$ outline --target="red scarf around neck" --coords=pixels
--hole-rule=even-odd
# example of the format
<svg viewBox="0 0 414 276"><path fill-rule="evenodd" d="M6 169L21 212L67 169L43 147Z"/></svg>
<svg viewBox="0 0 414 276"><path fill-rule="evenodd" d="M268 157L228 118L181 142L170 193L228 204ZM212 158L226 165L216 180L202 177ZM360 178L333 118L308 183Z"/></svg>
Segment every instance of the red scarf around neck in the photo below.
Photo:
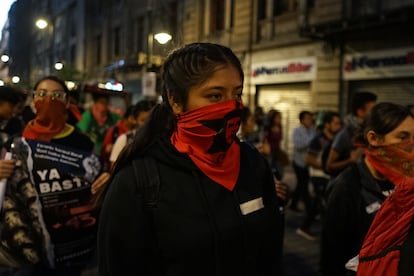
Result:
<svg viewBox="0 0 414 276"><path fill-rule="evenodd" d="M36 101L35 104L36 113L36 117L32 120L28 122L24 130L22 135L24 138L36 140L49 141L53 139L53 137L62 131L66 125L67 116L67 112L65 104L59 100L52 100L51 97L46 97L45 99Z"/></svg>
<svg viewBox="0 0 414 276"><path fill-rule="evenodd" d="M400 250L388 250L402 245L406 238L412 222L414 214L414 142L405 142L372 149L366 149L366 157L376 170L392 182L395 186L395 190L384 202L375 217L365 238L363 245L359 254L359 262L357 274L359 276L378 275L397 276L400 254ZM370 258L372 256L380 256L382 257Z"/></svg>
<svg viewBox="0 0 414 276"><path fill-rule="evenodd" d="M242 104L234 100L227 101L209 105L178 114L177 117L177 128L171 137L171 142L179 152L187 154L201 171L211 179L229 190L233 190L237 181L240 169L240 145L235 140L236 134L240 125L240 116Z"/></svg>

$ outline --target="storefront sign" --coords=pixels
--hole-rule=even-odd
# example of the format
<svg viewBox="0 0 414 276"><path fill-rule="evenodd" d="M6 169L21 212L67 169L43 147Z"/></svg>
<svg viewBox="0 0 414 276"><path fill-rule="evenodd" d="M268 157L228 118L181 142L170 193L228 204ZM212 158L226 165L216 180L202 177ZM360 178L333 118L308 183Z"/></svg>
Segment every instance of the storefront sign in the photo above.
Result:
<svg viewBox="0 0 414 276"><path fill-rule="evenodd" d="M316 74L316 57L304 57L293 59L259 63L252 65L252 83L255 84L283 83L292 82L299 82L310 81L314 79Z"/></svg>
<svg viewBox="0 0 414 276"><path fill-rule="evenodd" d="M402 49L397 49L381 51L375 51L352 54L348 54L344 56L343 77L346 80L377 79L382 78L405 77L410 77L414 76L414 48L400 48Z"/></svg>

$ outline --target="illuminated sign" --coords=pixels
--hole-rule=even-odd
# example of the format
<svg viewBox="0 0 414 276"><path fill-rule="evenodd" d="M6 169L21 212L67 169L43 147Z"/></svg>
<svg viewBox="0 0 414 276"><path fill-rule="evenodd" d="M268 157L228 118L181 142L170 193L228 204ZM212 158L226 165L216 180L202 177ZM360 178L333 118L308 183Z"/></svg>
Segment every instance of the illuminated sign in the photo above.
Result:
<svg viewBox="0 0 414 276"><path fill-rule="evenodd" d="M414 48L405 48L401 49L397 49L381 51L375 51L352 54L348 54L344 56L343 77L346 80L375 79L381 78L404 77L414 76Z"/></svg>
<svg viewBox="0 0 414 276"><path fill-rule="evenodd" d="M304 57L302 58L297 58L293 59L276 61L272 62L265 62L261 63L253 64L252 69L252 83L257 84L276 83L309 81L314 79L316 74L316 57Z"/></svg>

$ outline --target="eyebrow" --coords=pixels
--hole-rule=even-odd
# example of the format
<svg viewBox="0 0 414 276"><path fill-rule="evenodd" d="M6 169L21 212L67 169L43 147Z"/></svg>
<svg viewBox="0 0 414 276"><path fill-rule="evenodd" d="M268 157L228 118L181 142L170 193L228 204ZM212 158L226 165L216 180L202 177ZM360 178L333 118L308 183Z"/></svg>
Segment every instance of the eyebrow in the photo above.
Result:
<svg viewBox="0 0 414 276"><path fill-rule="evenodd" d="M211 90L213 89L222 90L226 89L226 87L217 85L213 86L207 86L202 89L205 90ZM240 85L238 86L232 89L234 90L243 89L243 85Z"/></svg>
<svg viewBox="0 0 414 276"><path fill-rule="evenodd" d="M403 130L401 131L400 131L396 134L399 135L410 135L410 132L408 131Z"/></svg>

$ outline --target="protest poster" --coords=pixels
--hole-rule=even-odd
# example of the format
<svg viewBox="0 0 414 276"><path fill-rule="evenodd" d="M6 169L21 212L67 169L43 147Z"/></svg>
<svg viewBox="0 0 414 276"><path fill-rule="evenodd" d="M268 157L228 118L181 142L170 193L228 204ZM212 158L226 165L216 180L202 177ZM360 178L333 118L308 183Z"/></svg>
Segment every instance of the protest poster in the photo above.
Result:
<svg viewBox="0 0 414 276"><path fill-rule="evenodd" d="M80 264L88 259L95 247L98 213L91 204L91 184L100 172L100 163L98 157L92 153L54 143L19 138L13 142L11 151L15 160L20 163L7 183L5 203L3 205L5 215L10 223L2 224L2 238L10 249L30 262L36 262L46 247L47 258L51 267L59 266L65 263ZM29 245L27 250L23 251L18 245ZM9 219L13 216L18 222L14 223ZM19 230L20 235L9 234ZM16 241L17 236L22 242Z"/></svg>

